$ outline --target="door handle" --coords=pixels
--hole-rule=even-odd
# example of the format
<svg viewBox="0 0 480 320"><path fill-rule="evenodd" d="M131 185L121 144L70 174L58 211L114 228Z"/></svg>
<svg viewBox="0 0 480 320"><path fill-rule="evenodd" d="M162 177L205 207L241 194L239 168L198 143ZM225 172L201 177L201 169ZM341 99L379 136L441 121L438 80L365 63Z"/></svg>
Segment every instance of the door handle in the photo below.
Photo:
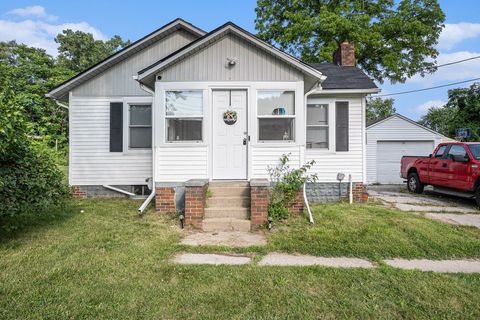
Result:
<svg viewBox="0 0 480 320"><path fill-rule="evenodd" d="M244 138L243 141L243 145L247 145L247 138Z"/></svg>
<svg viewBox="0 0 480 320"><path fill-rule="evenodd" d="M443 168L447 168L447 163L443 163L442 166Z"/></svg>

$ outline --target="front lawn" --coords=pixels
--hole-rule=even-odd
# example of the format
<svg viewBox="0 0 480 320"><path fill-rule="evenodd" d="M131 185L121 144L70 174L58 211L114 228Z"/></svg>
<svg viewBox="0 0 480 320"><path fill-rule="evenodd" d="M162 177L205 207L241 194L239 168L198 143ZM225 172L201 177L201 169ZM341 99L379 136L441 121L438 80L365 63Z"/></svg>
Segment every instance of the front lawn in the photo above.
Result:
<svg viewBox="0 0 480 320"><path fill-rule="evenodd" d="M276 229L269 238L269 246L271 250L302 253L326 256L340 256L363 257L372 259L397 257L410 258L450 259L457 258L480 258L480 230L473 228L450 225L427 219L419 215L388 208L381 205L372 203L351 205L343 203L317 205L312 208L315 225L308 225L304 217L293 218L279 224Z"/></svg>
<svg viewBox="0 0 480 320"><path fill-rule="evenodd" d="M14 233L3 234L0 239L0 319L29 319L34 318L55 319L78 318L127 319L143 318L156 319L188 318L197 319L292 318L308 319L327 318L480 318L480 275L439 274L396 270L385 266L370 270L354 269L349 270L316 267L300 268L245 266L176 266L168 262L169 257L184 248L178 244L180 233L175 219L150 212L143 218L137 218L136 211L139 201L95 199L71 202L65 209L51 212L41 219L24 219L26 225ZM416 256L424 253L433 256L479 256L479 241L478 231L446 225L374 206L323 205L315 208L316 225L308 226L302 219L291 219L270 236L267 249L249 249L262 255L266 250L282 250L327 255L344 255L371 257L397 255ZM446 245L437 244L442 235L432 237L434 230L443 233ZM459 245L452 245L453 240L459 241ZM384 225L380 223L381 218L387 220Z"/></svg>

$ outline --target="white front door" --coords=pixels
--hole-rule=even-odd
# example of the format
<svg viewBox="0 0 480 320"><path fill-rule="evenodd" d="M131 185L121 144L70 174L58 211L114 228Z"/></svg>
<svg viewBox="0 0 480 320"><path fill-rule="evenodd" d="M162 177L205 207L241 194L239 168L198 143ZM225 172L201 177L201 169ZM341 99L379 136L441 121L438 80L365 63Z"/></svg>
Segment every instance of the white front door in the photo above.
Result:
<svg viewBox="0 0 480 320"><path fill-rule="evenodd" d="M213 179L247 179L247 143L245 139L247 138L247 90L213 90L213 130ZM232 121L224 120L224 114L229 111L234 111L229 113L231 117L236 118L236 122Z"/></svg>

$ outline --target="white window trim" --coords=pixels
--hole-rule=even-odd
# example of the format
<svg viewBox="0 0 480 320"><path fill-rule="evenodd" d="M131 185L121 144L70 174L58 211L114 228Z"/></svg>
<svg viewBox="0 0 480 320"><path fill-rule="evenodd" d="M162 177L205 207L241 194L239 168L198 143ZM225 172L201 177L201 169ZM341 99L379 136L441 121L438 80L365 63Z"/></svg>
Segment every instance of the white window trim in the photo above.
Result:
<svg viewBox="0 0 480 320"><path fill-rule="evenodd" d="M167 89L163 90L163 99L164 99L163 103L164 107L162 112L163 112L164 137L163 142L168 145L177 144L185 146L186 145L205 145L205 107L206 109L205 102L205 90L201 89L188 89L182 88L184 89ZM174 116L166 114L166 91L197 91L202 92L202 115L190 115ZM168 119L202 119L202 140L188 140L172 141L168 141L168 127L167 123Z"/></svg>
<svg viewBox="0 0 480 320"><path fill-rule="evenodd" d="M152 139L152 148L129 148L130 132L129 127L130 121L130 117L129 106L138 104L139 105L145 105L150 104L152 107L152 133L154 129L153 109L154 107L152 97L143 97L141 96L137 97L125 97L121 100L115 100L123 103L123 154L134 154L151 153L154 143ZM115 102L113 99L111 102Z"/></svg>
<svg viewBox="0 0 480 320"><path fill-rule="evenodd" d="M298 94L297 90L289 88L288 89L282 88L273 88L265 89L257 88L255 91L255 104L256 130L256 134L257 138L256 141L259 145L272 144L294 144L298 141L297 136L296 128L297 128L297 100L296 98ZM267 91L274 92L283 91L294 92L294 114L290 115L258 115L258 91L269 92ZM260 119L293 119L293 128L292 133L294 138L290 140L260 140L259 137L260 124L259 126Z"/></svg>
<svg viewBox="0 0 480 320"><path fill-rule="evenodd" d="M306 152L310 154L315 154L336 153L335 136L335 115L336 113L335 104L337 100L334 98L324 98L312 97L314 98L307 97L307 100L305 104L305 108L304 112L305 116L305 127L304 125L305 136L306 138L307 124L307 108L308 104L323 104L328 105L328 148L305 148ZM306 140L305 145L306 147Z"/></svg>

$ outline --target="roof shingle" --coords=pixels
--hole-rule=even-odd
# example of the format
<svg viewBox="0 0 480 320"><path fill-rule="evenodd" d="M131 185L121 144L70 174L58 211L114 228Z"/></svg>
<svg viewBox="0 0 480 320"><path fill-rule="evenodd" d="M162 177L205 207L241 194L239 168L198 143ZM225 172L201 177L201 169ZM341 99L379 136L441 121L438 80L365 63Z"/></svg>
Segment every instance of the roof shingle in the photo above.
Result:
<svg viewBox="0 0 480 320"><path fill-rule="evenodd" d="M309 65L323 73L327 78L322 84L322 89L373 89L377 88L373 80L368 77L362 70L356 67L352 66L339 66L334 64L328 63L312 63Z"/></svg>

